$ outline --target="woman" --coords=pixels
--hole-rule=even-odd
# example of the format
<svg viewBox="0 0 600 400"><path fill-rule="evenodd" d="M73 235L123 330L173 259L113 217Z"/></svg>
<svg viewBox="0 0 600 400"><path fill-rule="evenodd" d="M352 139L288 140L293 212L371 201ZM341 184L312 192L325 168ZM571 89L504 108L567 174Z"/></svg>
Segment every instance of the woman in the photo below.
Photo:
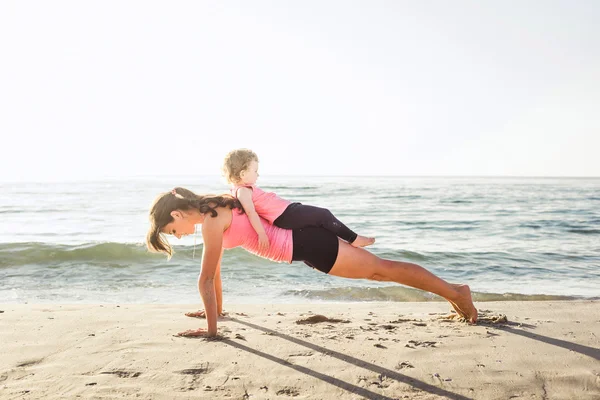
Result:
<svg viewBox="0 0 600 400"><path fill-rule="evenodd" d="M184 188L176 188L169 192L159 195L151 207L150 214L151 226L147 235L148 250L165 253L170 257L173 251L164 235L170 234L180 238L185 235L194 234L196 225L201 224L204 244L201 271L198 281L198 288L204 304L204 313L195 313L190 316L206 316L208 329L189 330L179 334L183 336L215 336L217 332L217 317L222 314L222 286L220 272L223 249L241 246L253 254L278 262L303 261L308 265L325 273L348 278L395 282L434 293L448 300L459 315L472 323L477 322L477 311L472 302L470 290L467 285L450 284L416 264L382 259L362 248L358 248L338 239L335 234L321 227L313 227L291 230L276 227L261 218L261 222L271 245L267 248L259 246L258 236L238 200L229 195L198 195Z"/></svg>

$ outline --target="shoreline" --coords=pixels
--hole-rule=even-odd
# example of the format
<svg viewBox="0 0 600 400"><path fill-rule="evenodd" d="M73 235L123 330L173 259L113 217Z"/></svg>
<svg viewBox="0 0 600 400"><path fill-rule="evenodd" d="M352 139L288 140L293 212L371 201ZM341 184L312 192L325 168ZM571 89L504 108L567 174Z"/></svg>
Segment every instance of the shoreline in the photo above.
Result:
<svg viewBox="0 0 600 400"><path fill-rule="evenodd" d="M480 311L480 323L474 325L443 318L451 312L446 302L348 302L301 304L224 304L229 315L219 321L220 339L214 340L174 337L177 332L206 326L205 320L184 317L184 313L197 310L200 305L120 304L0 304L0 341L3 355L0 360L0 398L15 399L101 399L124 398L155 399L286 399L372 399L500 399L515 398L540 399L593 399L600 398L600 300L569 300L561 301L475 302Z"/></svg>

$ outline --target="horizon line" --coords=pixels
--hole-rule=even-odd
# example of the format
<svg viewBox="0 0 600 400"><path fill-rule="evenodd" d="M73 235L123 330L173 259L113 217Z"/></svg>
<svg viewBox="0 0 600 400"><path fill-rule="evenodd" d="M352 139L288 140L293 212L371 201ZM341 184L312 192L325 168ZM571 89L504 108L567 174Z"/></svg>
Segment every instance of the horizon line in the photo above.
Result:
<svg viewBox="0 0 600 400"><path fill-rule="evenodd" d="M273 177L304 177L327 178L448 178L452 179L459 178L468 178L509 179L600 179L600 176L552 175L545 176L537 175L338 175L334 174L330 175L300 174L266 174L261 176L266 178ZM223 178L212 174L171 174L167 175L135 175L113 176L82 178L71 177L62 179L56 178L44 180L31 179L24 179L8 180L0 179L0 183L35 183L58 182L94 182L108 180L146 179L179 178L185 178L200 177L204 178L211 177L217 179Z"/></svg>

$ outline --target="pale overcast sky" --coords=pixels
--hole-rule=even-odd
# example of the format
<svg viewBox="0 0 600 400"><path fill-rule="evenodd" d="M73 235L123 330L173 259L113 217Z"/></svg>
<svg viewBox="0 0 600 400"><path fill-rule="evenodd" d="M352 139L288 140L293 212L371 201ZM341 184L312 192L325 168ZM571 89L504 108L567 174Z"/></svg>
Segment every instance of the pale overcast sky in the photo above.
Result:
<svg viewBox="0 0 600 400"><path fill-rule="evenodd" d="M102 177L179 174L218 175L223 155L232 148L250 147L260 155L262 174L359 175L443 175L600 176L600 2L596 1L262 1L5 1L0 2L0 132L2 136L0 180L98 179Z"/></svg>

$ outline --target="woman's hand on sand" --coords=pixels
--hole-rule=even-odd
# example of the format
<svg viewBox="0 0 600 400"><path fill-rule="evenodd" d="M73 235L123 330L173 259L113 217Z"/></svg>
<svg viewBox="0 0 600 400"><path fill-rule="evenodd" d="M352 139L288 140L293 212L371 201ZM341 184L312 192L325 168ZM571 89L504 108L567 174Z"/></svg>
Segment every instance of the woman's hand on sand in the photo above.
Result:
<svg viewBox="0 0 600 400"><path fill-rule="evenodd" d="M185 314L186 316L196 318L206 318L206 314L204 310L198 310L200 311L193 312L189 312ZM223 311L217 315L220 317L223 317L228 315L228 313L224 311Z"/></svg>
<svg viewBox="0 0 600 400"><path fill-rule="evenodd" d="M208 330L203 328L198 328L200 329L192 329L177 333L176 337L177 336L184 337L209 337Z"/></svg>

